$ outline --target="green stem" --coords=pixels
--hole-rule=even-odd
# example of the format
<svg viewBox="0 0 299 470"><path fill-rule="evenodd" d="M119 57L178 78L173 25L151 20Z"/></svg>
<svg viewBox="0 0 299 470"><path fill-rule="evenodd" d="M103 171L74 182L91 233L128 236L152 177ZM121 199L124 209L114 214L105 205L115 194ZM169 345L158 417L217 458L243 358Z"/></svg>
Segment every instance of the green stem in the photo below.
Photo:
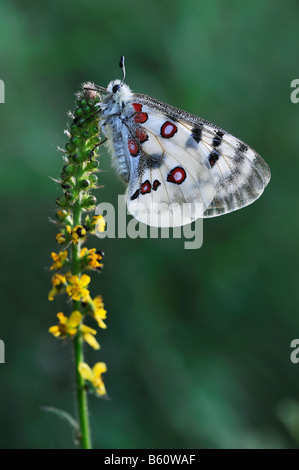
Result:
<svg viewBox="0 0 299 470"><path fill-rule="evenodd" d="M84 386L84 380L81 376L78 370L78 366L80 362L84 362L83 350L82 337L79 335L77 335L74 340L75 356L76 377L77 387L77 391L78 411L79 415L80 429L81 445L82 449L91 449L92 447L91 443L89 422L88 409L87 395Z"/></svg>
<svg viewBox="0 0 299 470"><path fill-rule="evenodd" d="M84 362L83 345L83 340L81 335L78 333L74 339L75 361L76 374L77 396L81 441L81 445L82 449L92 449L90 434L87 394L84 385L84 380L79 372L78 367L80 362ZM73 244L72 251L72 275L80 275L80 240L77 244ZM80 225L81 219L81 209L80 202L78 199L73 207L73 226ZM73 311L80 311L81 305L80 301L73 300Z"/></svg>

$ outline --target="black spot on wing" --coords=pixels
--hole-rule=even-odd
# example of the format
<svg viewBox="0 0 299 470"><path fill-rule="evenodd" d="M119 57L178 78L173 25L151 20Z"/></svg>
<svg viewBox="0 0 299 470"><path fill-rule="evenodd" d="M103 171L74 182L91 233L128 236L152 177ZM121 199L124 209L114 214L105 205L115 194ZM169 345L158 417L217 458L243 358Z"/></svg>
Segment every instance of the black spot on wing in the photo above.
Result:
<svg viewBox="0 0 299 470"><path fill-rule="evenodd" d="M152 185L154 191L156 191L161 184L161 182L157 180L156 179L153 183L153 187Z"/></svg>
<svg viewBox="0 0 299 470"><path fill-rule="evenodd" d="M216 150L213 150L210 154L208 158L209 162L211 167L213 167L217 161L218 161L220 157L220 153Z"/></svg>
<svg viewBox="0 0 299 470"><path fill-rule="evenodd" d="M202 135L202 133L203 125L201 124L194 126L191 131L191 135L188 139L186 143L186 146L190 148L197 148L197 144L201 141Z"/></svg>
<svg viewBox="0 0 299 470"><path fill-rule="evenodd" d="M148 155L148 154L144 157L146 161L146 165L151 169L158 168L161 166L163 158L163 154L155 153L156 154Z"/></svg>
<svg viewBox="0 0 299 470"><path fill-rule="evenodd" d="M238 150L235 153L234 159L236 163L239 163L237 164L242 165L245 161L246 160L244 155L243 154L243 153Z"/></svg>
<svg viewBox="0 0 299 470"><path fill-rule="evenodd" d="M137 199L140 193L140 189L137 189L131 197L130 200L134 200Z"/></svg>
<svg viewBox="0 0 299 470"><path fill-rule="evenodd" d="M242 142L239 142L238 145L238 149L241 153L245 153L248 149L248 146Z"/></svg>
<svg viewBox="0 0 299 470"><path fill-rule="evenodd" d="M139 176L143 175L146 170L149 169L153 169L158 168L162 165L163 159L163 154L156 153L154 154L148 154L142 153L142 154L139 159L138 166L138 172Z"/></svg>
<svg viewBox="0 0 299 470"><path fill-rule="evenodd" d="M212 142L213 147L216 148L219 146L220 146L222 139L224 135L224 132L220 130L217 130Z"/></svg>
<svg viewBox="0 0 299 470"><path fill-rule="evenodd" d="M237 143L234 159L235 157L235 162L241 165L245 162L246 158L244 154L247 152L248 148L248 146L242 142L238 142L238 145Z"/></svg>
<svg viewBox="0 0 299 470"><path fill-rule="evenodd" d="M193 127L191 133L191 137L198 143L200 142L202 137L202 132L203 126L202 124Z"/></svg>

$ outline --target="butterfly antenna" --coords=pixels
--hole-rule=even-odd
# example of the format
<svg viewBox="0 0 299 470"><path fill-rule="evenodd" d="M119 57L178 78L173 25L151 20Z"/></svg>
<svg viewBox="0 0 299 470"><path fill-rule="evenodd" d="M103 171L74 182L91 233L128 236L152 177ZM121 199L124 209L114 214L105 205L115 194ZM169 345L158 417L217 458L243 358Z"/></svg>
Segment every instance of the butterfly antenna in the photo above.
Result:
<svg viewBox="0 0 299 470"><path fill-rule="evenodd" d="M120 61L119 65L123 73L122 83L121 81L122 85L123 84L125 79L126 74L125 67L125 57L123 56L122 55Z"/></svg>
<svg viewBox="0 0 299 470"><path fill-rule="evenodd" d="M92 85L92 88L88 86L85 86L83 85L84 90L98 91L105 92L107 91L106 88L100 86L95 84L91 84ZM90 84L86 84L86 85L90 85Z"/></svg>

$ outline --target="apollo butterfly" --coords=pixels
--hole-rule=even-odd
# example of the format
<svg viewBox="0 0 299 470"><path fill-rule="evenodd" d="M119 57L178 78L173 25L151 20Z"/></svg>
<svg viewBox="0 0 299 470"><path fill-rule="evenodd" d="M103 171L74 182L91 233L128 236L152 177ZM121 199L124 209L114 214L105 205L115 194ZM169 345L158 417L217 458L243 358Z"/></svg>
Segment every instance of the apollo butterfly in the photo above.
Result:
<svg viewBox="0 0 299 470"><path fill-rule="evenodd" d="M262 158L251 148L242 141L203 119L143 94L133 93L124 82L125 75L124 56L119 63L124 74L122 80L115 80L109 83L107 89L95 86L104 96L99 104L100 129L106 138L112 158L112 164L127 186L126 198L129 212L140 221L152 226L179 226L187 224L200 217L214 217L237 210L250 204L260 196L270 179L270 170ZM188 210L181 210L186 206Z"/></svg>

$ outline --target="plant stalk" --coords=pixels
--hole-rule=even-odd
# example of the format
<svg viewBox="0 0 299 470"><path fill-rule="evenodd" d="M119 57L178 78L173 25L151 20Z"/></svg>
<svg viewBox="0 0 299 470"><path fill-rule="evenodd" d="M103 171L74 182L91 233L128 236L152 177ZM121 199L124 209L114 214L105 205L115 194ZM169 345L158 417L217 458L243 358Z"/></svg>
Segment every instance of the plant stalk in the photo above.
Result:
<svg viewBox="0 0 299 470"><path fill-rule="evenodd" d="M77 390L77 404L79 417L80 433L80 442L82 449L91 449L92 447L90 433L87 393L84 386L84 380L79 372L78 367L80 362L84 362L83 345L83 339L79 332L74 339L75 363L75 370ZM72 275L80 275L80 256L81 244L79 239L78 243L72 245ZM73 226L80 225L81 221L81 209L80 200L77 200L73 207ZM73 300L73 311L81 311L81 302Z"/></svg>

